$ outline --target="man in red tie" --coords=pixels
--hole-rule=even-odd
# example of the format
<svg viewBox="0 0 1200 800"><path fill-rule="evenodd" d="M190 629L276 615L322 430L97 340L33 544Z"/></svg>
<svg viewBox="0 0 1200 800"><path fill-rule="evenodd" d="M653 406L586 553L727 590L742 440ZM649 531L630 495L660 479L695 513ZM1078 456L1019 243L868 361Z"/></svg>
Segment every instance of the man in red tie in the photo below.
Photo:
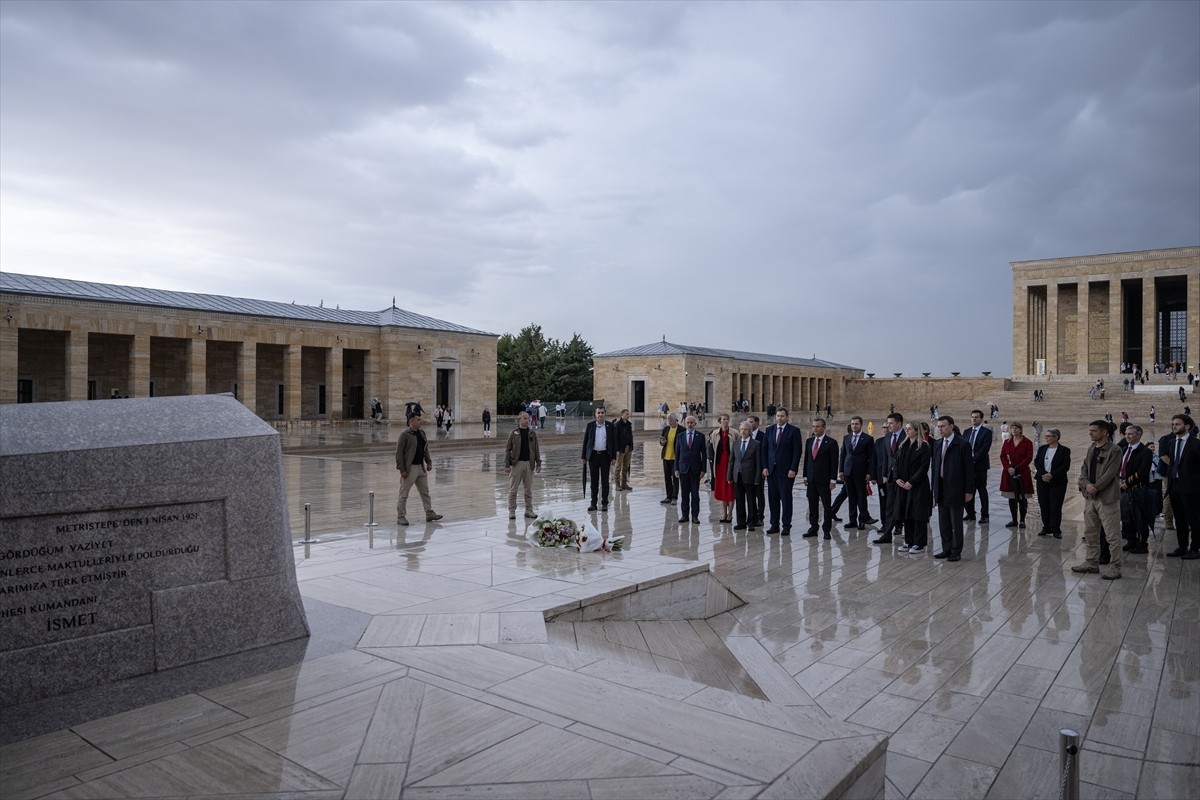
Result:
<svg viewBox="0 0 1200 800"><path fill-rule="evenodd" d="M826 421L819 417L812 421L812 435L806 443L803 474L807 490L809 527L804 536L808 538L817 536L819 515L818 503L824 511L823 531L825 539L831 539L832 518L831 503L831 495L838 471L838 447L833 438L825 435Z"/></svg>
<svg viewBox="0 0 1200 800"><path fill-rule="evenodd" d="M696 416L688 415L685 422L686 432L682 435L675 435L676 451L675 466L680 488L680 505L681 515L679 522L687 522L690 514L691 522L699 524L700 498L699 490L701 478L706 471L707 457L707 441L705 436L696 431L697 421Z"/></svg>

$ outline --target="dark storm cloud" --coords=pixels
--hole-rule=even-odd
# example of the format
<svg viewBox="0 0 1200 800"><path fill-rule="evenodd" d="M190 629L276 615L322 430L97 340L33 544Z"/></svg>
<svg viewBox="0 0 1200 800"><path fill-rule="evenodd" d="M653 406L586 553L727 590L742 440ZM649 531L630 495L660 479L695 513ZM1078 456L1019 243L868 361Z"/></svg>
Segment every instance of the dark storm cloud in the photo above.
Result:
<svg viewBox="0 0 1200 800"><path fill-rule="evenodd" d="M110 3L0 5L0 179L5 269L371 309L396 294L413 309L498 332L538 321L554 337L579 332L601 351L657 340L823 357L880 372L1010 370L1011 261L1200 243L1200 4L1194 3L422 3ZM712 312L736 299L757 304L760 325L723 326ZM914 322L897 338L875 312L848 324L848 307L906 310ZM608 313L581 313L577 299L603 286L621 301ZM662 297L681 292L706 308L702 314L671 314ZM987 336L946 336L957 330L988 331Z"/></svg>

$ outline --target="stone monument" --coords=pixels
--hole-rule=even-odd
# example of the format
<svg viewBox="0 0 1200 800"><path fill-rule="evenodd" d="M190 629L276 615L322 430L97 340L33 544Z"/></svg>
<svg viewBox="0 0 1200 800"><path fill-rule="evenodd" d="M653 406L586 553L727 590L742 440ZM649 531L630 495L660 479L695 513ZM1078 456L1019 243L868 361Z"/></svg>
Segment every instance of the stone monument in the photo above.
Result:
<svg viewBox="0 0 1200 800"><path fill-rule="evenodd" d="M228 394L0 406L0 706L14 704L307 636L308 628L296 581L278 433Z"/></svg>

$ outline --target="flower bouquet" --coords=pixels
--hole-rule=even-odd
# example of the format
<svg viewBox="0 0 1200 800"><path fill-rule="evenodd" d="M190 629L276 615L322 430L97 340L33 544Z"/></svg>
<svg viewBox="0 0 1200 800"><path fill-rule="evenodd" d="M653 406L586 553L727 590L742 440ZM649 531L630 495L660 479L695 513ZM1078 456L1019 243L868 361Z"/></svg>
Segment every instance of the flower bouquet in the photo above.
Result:
<svg viewBox="0 0 1200 800"><path fill-rule="evenodd" d="M534 521L530 534L535 543L543 547L560 547L576 544L580 531L579 526L574 521L564 518L550 518L542 517Z"/></svg>
<svg viewBox="0 0 1200 800"><path fill-rule="evenodd" d="M614 537L610 538L599 531L586 519L582 530L576 538L577 551L585 553L598 551L607 552L619 551L623 549L623 537Z"/></svg>

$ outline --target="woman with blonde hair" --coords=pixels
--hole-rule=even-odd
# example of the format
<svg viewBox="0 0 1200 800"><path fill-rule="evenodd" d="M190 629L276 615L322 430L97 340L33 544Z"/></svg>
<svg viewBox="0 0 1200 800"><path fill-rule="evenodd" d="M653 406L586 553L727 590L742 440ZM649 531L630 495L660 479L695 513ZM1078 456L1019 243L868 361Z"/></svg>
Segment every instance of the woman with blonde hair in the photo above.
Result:
<svg viewBox="0 0 1200 800"><path fill-rule="evenodd" d="M927 545L929 520L932 514L932 496L929 472L931 457L930 447L923 437L920 424L909 420L904 423L903 429L905 437L897 452L892 485L897 489L894 507L897 519L904 519L905 542L897 551L913 554L923 554Z"/></svg>

